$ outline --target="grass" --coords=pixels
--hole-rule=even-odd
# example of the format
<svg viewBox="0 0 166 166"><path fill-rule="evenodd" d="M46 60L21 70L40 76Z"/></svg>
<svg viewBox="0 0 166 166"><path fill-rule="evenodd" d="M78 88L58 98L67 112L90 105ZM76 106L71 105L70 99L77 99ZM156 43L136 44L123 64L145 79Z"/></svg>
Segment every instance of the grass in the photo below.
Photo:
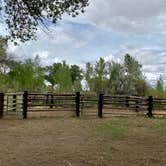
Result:
<svg viewBox="0 0 166 166"><path fill-rule="evenodd" d="M88 121L88 125L83 124L82 128L83 127L85 131L86 132L87 132L96 137L102 139L100 140L113 139L121 138L126 135L124 134L128 132L128 128L123 125L124 124L118 123L112 123L111 120L103 120L105 119L102 120L97 122L96 120L95 123L92 119L92 121Z"/></svg>
<svg viewBox="0 0 166 166"><path fill-rule="evenodd" d="M51 165L58 166L111 166L162 166L166 166L166 160L165 158L166 154L166 119L151 118L153 119L142 117L114 117L103 119L76 118L72 117L68 118L59 118L30 118L26 120L12 119L1 119L0 122L1 129L0 130L0 145L1 149L0 154L0 165L5 166L10 166L14 165L21 166L39 166Z"/></svg>

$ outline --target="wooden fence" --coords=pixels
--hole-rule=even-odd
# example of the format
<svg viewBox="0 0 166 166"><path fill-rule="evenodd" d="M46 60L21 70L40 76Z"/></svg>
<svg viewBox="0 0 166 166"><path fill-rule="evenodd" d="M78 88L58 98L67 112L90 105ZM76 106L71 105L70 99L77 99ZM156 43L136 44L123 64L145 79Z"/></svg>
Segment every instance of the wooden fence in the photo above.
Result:
<svg viewBox="0 0 166 166"><path fill-rule="evenodd" d="M79 92L71 94L64 94L42 93L32 93L25 91L22 93L0 93L0 118L7 115L22 115L25 120L28 116L28 113L49 112L72 112L75 116L80 117L78 116L94 115L100 118L105 117L109 115L113 116L113 115L117 116L132 115L145 115L149 117L152 117L156 115L166 115L166 99L162 98L153 98L151 95L147 98L143 97L131 96L113 96L101 94L98 95L82 94Z"/></svg>

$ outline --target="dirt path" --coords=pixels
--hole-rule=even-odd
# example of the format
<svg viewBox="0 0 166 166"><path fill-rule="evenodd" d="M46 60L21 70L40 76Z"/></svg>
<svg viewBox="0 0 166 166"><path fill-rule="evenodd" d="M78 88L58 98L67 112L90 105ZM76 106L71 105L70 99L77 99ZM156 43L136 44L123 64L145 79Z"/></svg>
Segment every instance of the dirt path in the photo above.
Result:
<svg viewBox="0 0 166 166"><path fill-rule="evenodd" d="M41 118L37 119L19 120L8 119L0 120L0 166L74 166L129 166L127 165L136 166L166 166L166 136L165 132L166 127L160 130L160 126L156 127L155 129L149 130L153 125L158 124L158 121L153 121L141 119L137 121L130 119L113 118L111 121L107 119L102 120L96 119L87 119L65 118L67 119L59 118ZM166 122L161 121L166 125Z"/></svg>

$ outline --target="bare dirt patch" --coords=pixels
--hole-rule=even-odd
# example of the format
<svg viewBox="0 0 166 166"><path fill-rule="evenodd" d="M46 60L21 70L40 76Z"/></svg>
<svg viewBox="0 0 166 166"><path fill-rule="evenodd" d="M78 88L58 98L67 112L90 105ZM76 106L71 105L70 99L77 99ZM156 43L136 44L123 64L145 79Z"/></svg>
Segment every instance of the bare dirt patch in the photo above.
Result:
<svg viewBox="0 0 166 166"><path fill-rule="evenodd" d="M83 118L79 119L75 118L59 118L33 118L25 120L13 119L6 119L0 120L0 166L49 166L113 166L165 166L166 164L166 119L151 119L140 117L115 117L104 119L91 119Z"/></svg>

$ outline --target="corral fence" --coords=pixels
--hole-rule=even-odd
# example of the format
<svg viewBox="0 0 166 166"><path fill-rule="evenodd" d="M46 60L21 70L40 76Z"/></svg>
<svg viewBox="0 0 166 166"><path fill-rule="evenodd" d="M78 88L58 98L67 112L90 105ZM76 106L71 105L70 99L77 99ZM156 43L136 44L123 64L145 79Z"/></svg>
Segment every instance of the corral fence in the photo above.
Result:
<svg viewBox="0 0 166 166"><path fill-rule="evenodd" d="M25 120L28 116L28 114L43 112L54 112L55 114L58 112L72 112L76 117L83 116L98 116L99 118L106 117L109 115L114 116L139 115L145 115L149 117L152 117L156 115L166 115L166 99L162 98L155 98L152 96L146 97L130 96L126 96L118 95L114 96L101 94L97 95L91 94L82 94L79 92L67 94L42 93L34 93L26 91L19 93L0 93L0 119L4 116L18 115L23 117Z"/></svg>

